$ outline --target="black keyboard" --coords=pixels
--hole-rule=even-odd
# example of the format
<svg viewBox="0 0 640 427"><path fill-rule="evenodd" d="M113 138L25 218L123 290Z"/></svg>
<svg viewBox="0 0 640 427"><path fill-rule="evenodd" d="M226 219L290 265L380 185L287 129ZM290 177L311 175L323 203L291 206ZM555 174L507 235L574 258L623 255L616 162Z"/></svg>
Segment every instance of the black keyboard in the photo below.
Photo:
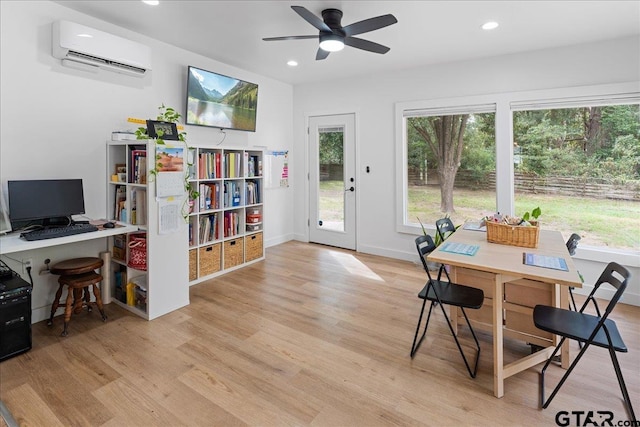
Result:
<svg viewBox="0 0 640 427"><path fill-rule="evenodd" d="M89 224L75 224L67 226L47 228L24 233L21 234L21 237L28 241L42 240L67 236L97 231L99 230L95 225Z"/></svg>

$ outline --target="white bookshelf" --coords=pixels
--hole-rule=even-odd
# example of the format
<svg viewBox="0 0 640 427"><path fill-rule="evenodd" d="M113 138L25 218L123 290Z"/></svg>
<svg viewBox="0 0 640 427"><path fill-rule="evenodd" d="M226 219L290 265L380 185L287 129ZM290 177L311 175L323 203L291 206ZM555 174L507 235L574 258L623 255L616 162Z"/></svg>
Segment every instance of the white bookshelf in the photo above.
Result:
<svg viewBox="0 0 640 427"><path fill-rule="evenodd" d="M155 168L155 143L152 139L139 141L108 141L107 146L107 218L125 223L136 227L137 231L123 235L124 241L118 236L109 237L109 246L112 252L111 261L111 301L144 318L150 320L189 304L188 282L185 277L188 271L187 242L188 224L180 218L181 223L178 231L160 234L158 224L158 202L156 198L156 185L155 178L150 178L149 171ZM146 271L131 264L133 251L127 245L135 235L146 236ZM127 283L133 283L135 287L135 300L126 300ZM140 155L143 151L147 156L135 156L136 152ZM121 255L117 247L124 246ZM119 175L118 168L124 170ZM186 190L182 197L186 199Z"/></svg>
<svg viewBox="0 0 640 427"><path fill-rule="evenodd" d="M193 165L190 171L190 185L200 193L199 197L192 201L189 217L189 284L195 284L264 259L263 228L264 183L262 169L264 155L262 149L249 149L194 147L190 153Z"/></svg>

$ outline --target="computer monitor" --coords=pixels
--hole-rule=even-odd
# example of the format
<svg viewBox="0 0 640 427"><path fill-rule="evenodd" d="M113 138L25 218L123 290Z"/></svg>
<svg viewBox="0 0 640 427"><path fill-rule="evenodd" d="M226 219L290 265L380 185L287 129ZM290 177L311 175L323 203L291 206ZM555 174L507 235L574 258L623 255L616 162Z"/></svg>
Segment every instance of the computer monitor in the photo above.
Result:
<svg viewBox="0 0 640 427"><path fill-rule="evenodd" d="M72 215L85 214L83 187L82 179L50 179L48 180L24 180L8 181L9 211L9 216L14 229L18 229L17 225L32 222L42 225L66 225L71 223Z"/></svg>

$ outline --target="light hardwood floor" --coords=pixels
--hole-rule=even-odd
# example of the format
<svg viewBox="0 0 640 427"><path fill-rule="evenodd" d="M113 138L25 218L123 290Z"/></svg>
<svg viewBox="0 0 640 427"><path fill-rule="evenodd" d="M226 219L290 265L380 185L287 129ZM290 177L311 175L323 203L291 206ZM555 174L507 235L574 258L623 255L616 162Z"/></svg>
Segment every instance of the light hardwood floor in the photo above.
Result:
<svg viewBox="0 0 640 427"><path fill-rule="evenodd" d="M417 296L426 276L417 264L297 242L290 242L267 249L266 260L191 288L191 305L148 323L112 304L105 306L109 320L103 324L96 312L73 316L68 338L61 338L62 319L58 317L50 329L44 321L33 326L33 350L0 363L0 398L22 426L169 426L300 425L329 426L446 425L554 425L557 411L612 411L616 420L627 419L620 392L606 350L591 347L548 410L538 408L538 366L506 380L504 398L496 399L492 393L491 336L480 333L482 352L477 379L470 379L439 311L435 313L424 343L412 361L409 354L421 303ZM619 305L613 315L631 352L618 356L636 412L640 409L640 307ZM505 360L530 352L526 343L508 342ZM553 386L563 371L560 367L549 367L548 382ZM471 352L470 335L462 327L461 334L465 349ZM577 354L577 343L572 343L573 355Z"/></svg>

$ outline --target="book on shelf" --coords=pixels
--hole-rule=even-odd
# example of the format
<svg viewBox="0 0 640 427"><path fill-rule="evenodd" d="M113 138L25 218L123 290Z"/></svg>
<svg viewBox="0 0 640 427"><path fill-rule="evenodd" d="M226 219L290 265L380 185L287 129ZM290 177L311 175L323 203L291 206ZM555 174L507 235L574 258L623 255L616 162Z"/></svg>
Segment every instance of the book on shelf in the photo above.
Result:
<svg viewBox="0 0 640 427"><path fill-rule="evenodd" d="M123 185L117 185L115 189L114 208L114 213L113 217L115 220L122 221L122 212L125 207L126 199L126 187Z"/></svg>
<svg viewBox="0 0 640 427"><path fill-rule="evenodd" d="M199 242L200 244L209 242L215 240L219 240L218 216L218 212L213 214L200 217L199 222Z"/></svg>
<svg viewBox="0 0 640 427"><path fill-rule="evenodd" d="M246 205L256 204L260 203L260 185L259 181L252 181L254 180L245 182L245 191Z"/></svg>
<svg viewBox="0 0 640 427"><path fill-rule="evenodd" d="M123 234L113 235L112 257L117 260L122 261L126 261L126 235Z"/></svg>
<svg viewBox="0 0 640 427"><path fill-rule="evenodd" d="M224 233L225 237L229 237L234 236L239 234L240 228L239 230L240 222L240 217L238 212L225 212L223 221L224 223Z"/></svg>
<svg viewBox="0 0 640 427"><path fill-rule="evenodd" d="M200 211L208 210L213 209L219 209L220 205L219 197L220 195L220 183L203 183L199 185L199 207Z"/></svg>
<svg viewBox="0 0 640 427"><path fill-rule="evenodd" d="M130 161L129 182L137 184L146 184L147 167L146 166L146 149L142 148L138 148L137 149L135 145L131 150L130 155Z"/></svg>
<svg viewBox="0 0 640 427"><path fill-rule="evenodd" d="M250 155L247 153L245 153L247 156L245 168L245 173L247 177L254 177L261 176L261 161L259 160L259 156L255 155Z"/></svg>
<svg viewBox="0 0 640 427"><path fill-rule="evenodd" d="M222 154L219 152L200 152L198 158L198 179L215 179L222 178L221 171L221 165L222 161L221 158Z"/></svg>
<svg viewBox="0 0 640 427"><path fill-rule="evenodd" d="M135 188L131 191L130 214L130 223L136 225L146 225L147 208L146 193L146 188Z"/></svg>

